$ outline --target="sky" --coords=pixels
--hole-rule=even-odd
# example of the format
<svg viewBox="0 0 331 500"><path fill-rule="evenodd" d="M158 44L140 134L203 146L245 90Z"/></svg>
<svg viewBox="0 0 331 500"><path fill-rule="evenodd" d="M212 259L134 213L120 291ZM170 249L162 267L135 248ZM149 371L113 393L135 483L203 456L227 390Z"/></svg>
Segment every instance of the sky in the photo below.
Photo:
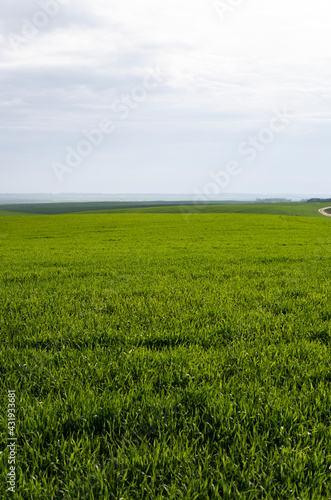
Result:
<svg viewBox="0 0 331 500"><path fill-rule="evenodd" d="M331 3L326 0L187 0L116 0L2 0L0 7L0 129L0 193L185 193L203 199L214 198L225 193L287 193L331 195L330 163L331 99L330 79L331 67Z"/></svg>

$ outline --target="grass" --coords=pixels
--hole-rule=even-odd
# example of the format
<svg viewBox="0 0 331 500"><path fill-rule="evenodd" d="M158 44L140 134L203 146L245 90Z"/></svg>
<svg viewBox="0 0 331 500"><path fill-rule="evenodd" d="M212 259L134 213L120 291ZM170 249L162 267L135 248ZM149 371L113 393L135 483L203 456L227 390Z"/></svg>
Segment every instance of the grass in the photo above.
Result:
<svg viewBox="0 0 331 500"><path fill-rule="evenodd" d="M76 202L54 203L36 203L20 204L2 205L0 215L20 214L25 215L54 215L74 213L99 214L106 213L179 213L185 215L204 213L226 213L257 214L299 216L320 218L324 216L318 213L318 209L326 206L324 202L309 203L305 202L273 203L262 203L216 202L205 203L198 205L194 202L156 202Z"/></svg>
<svg viewBox="0 0 331 500"><path fill-rule="evenodd" d="M116 201L111 202L107 201L98 201L94 202L50 202L46 203L42 202L36 203L27 203L5 204L0 205L1 210L7 213L14 212L17 214L21 213L25 214L44 215L54 215L85 212L91 212L93 213L97 211L107 213L115 210L144 211L145 209L158 212L163 207L175 207L175 211L178 211L178 206L179 202L176 201L172 202L166 201L142 202L138 201L134 202ZM222 203L226 205L235 203L230 201ZM193 202L185 202L187 203L193 205Z"/></svg>
<svg viewBox="0 0 331 500"><path fill-rule="evenodd" d="M292 499L317 500L331 498L330 466L331 462L330 389L331 374L330 329L331 226L329 219L260 215L212 214L190 215L188 219L178 214L141 214L4 217L0 223L0 326L3 341L0 353L1 391L1 431L5 441L7 435L6 396L8 388L17 390L17 493L5 493L8 449L0 456L2 497L22 499L200 499Z"/></svg>
<svg viewBox="0 0 331 500"><path fill-rule="evenodd" d="M319 207L323 209L324 205L319 203L294 202L292 203L243 203L219 204L215 205L211 204L199 205L192 204L190 205L160 206L153 207L125 208L116 208L111 210L91 211L85 213L174 213L180 213L187 218L194 214L220 213L229 214L281 215L288 216L314 217L318 218L325 217L318 212Z"/></svg>
<svg viewBox="0 0 331 500"><path fill-rule="evenodd" d="M0 210L0 217L15 216L30 215L34 215L32 214L22 212L18 212L7 210Z"/></svg>

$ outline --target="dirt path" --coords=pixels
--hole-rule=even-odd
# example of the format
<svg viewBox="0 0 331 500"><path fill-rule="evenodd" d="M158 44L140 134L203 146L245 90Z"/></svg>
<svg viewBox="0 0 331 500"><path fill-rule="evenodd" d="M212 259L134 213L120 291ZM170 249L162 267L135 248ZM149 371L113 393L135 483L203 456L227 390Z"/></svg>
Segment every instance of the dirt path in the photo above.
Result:
<svg viewBox="0 0 331 500"><path fill-rule="evenodd" d="M327 213L326 210L331 209L331 207L324 207L326 208L319 209L319 211L322 215L326 216L331 217L331 213Z"/></svg>

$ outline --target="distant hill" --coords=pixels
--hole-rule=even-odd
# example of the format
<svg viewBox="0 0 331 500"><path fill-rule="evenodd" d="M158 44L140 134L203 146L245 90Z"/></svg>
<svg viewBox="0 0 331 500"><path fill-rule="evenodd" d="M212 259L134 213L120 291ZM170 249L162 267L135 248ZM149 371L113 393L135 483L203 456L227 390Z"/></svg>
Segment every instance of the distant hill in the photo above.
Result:
<svg viewBox="0 0 331 500"><path fill-rule="evenodd" d="M327 201L318 203L296 202L278 202L240 203L231 201L220 203L215 202L210 203L198 204L189 201L181 203L160 201L161 202L114 202L58 203L37 203L23 204L1 205L0 217L11 215L64 215L72 213L99 214L107 213L111 214L122 213L164 213L182 214L185 216L196 214L211 213L228 214L234 213L241 214L250 214L311 217L325 217L318 210L327 206Z"/></svg>
<svg viewBox="0 0 331 500"><path fill-rule="evenodd" d="M257 198L256 201L258 203L288 203L292 201L291 199L281 198Z"/></svg>
<svg viewBox="0 0 331 500"><path fill-rule="evenodd" d="M308 199L307 202L322 203L331 203L331 198L324 199L318 198L310 198L312 199Z"/></svg>

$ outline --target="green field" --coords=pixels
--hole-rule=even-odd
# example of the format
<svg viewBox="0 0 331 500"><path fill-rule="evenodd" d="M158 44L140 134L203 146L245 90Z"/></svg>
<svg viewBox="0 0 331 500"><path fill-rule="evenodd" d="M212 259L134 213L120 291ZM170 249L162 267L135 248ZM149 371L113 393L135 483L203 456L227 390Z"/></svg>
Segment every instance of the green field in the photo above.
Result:
<svg viewBox="0 0 331 500"><path fill-rule="evenodd" d="M318 500L331 499L331 423L330 400L331 362L331 219L313 213L321 204L302 204L309 207L305 217L287 217L299 214L267 215L207 213L195 214L83 214L0 218L0 327L2 342L0 354L1 388L1 498L27 499L206 500L212 499L241 500ZM7 390L16 390L17 481L16 493L5 492L8 462Z"/></svg>
<svg viewBox="0 0 331 500"><path fill-rule="evenodd" d="M180 213L186 216L191 214L208 213L229 213L252 214L279 215L313 217L324 217L317 210L325 207L325 202L320 202L310 203L306 202L270 203L255 203L227 201L217 203L213 202L198 205L196 202L166 202L162 201L148 202L100 202L31 203L25 203L6 205L0 205L0 216L13 215L54 215L76 213L98 214L107 213Z"/></svg>
<svg viewBox="0 0 331 500"><path fill-rule="evenodd" d="M23 203L4 205L6 204L0 205L2 211L12 212L25 214L54 215L64 214L85 212L89 211L93 212L98 211L111 211L119 209L131 210L142 209L155 209L157 211L164 206L177 206L179 202L164 202L160 201L150 202L106 202L99 201L97 202L73 202L27 203Z"/></svg>
<svg viewBox="0 0 331 500"><path fill-rule="evenodd" d="M188 217L192 214L203 214L212 213L235 214L278 215L308 217L315 217L319 218L324 217L317 210L324 207L323 203L291 202L293 203L235 203L227 204L223 203L215 205L211 204L199 205L192 204L168 206L142 207L130 208L117 208L106 210L99 210L87 211L84 213L165 213L181 213L184 217Z"/></svg>
<svg viewBox="0 0 331 500"><path fill-rule="evenodd" d="M34 215L32 214L21 212L17 212L9 210L0 210L0 217L14 216L29 215Z"/></svg>

